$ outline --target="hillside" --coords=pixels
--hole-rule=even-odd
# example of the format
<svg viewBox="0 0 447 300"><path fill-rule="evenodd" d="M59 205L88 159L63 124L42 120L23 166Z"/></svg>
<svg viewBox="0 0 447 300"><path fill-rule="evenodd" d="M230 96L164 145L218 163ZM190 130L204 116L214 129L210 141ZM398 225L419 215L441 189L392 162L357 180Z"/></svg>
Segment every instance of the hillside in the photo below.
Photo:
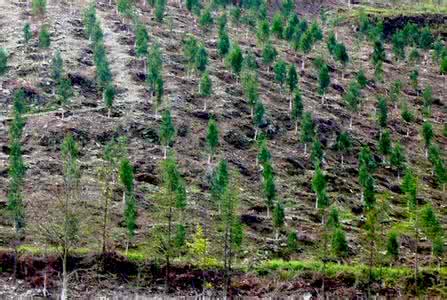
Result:
<svg viewBox="0 0 447 300"><path fill-rule="evenodd" d="M54 214L64 194L64 172L61 145L69 132L79 145L80 193L76 204L80 219L80 240L73 249L73 266L93 268L94 263L80 259L93 256L101 251L103 198L97 170L104 165L103 153L106 144L115 138L127 137L128 158L134 170L135 184L134 192L138 214L136 231L126 259L127 229L123 217L123 187L116 179L111 188L109 250L115 253L110 263L137 261L139 266L156 265L155 269L164 265L163 256L155 251L156 227L165 221L160 215L163 197L161 164L164 160L159 130L162 120L156 113L156 99L148 90L144 60L135 53L136 18L149 32L149 49L158 43L162 55L163 101L157 112L170 110L176 130L175 141L170 145L185 183L188 203L184 213L187 240L191 241L198 224L202 226L209 243L209 255L220 261L222 251L219 209L210 194L212 169L223 159L227 160L240 201L239 215L244 229L243 245L235 260L236 276L241 276L234 288L234 294L262 296L303 294L307 292L317 297L321 279L310 271L303 276L270 269L262 276L259 267L275 258L297 261L318 261L321 256L322 211L314 208L316 196L311 184L316 172L311 157L312 142L305 147L300 135L301 119L296 133L289 109L289 91L275 82L275 73L263 61L263 48L257 39L256 28L243 23L236 24L228 13L227 29L232 45L239 45L244 56L253 52L258 67L259 97L266 110L258 131L265 134L275 176L276 200L284 204L285 224L280 229L278 242L265 202L261 165L256 163L259 149L248 100L244 93L243 81L218 54L218 30L216 21L223 9L212 11L214 25L201 28L198 17L176 1L168 1L162 22L157 21L154 9L143 1L135 3L133 19L118 14L114 1L96 1L96 18L100 22L116 95L109 118L97 80L94 49L85 29L83 15L89 4L84 1L69 3L48 0L46 13L36 16L26 2L3 0L0 4L0 45L8 54L7 70L0 78L0 236L5 268L0 267L0 276L7 278L12 271L10 257L16 239L12 221L7 209L10 186L10 129L13 118L13 98L17 90L24 88L26 99L26 123L21 141L26 171L22 189L26 226L21 240L23 289L40 287L41 275L26 276L26 260L35 255L39 261L48 256L45 235L40 225L54 221ZM427 272L420 285L433 288L430 293L442 296L442 282L446 281L446 254L439 256L441 272L433 274L432 240L421 229L416 236L408 230L411 219L407 207L407 196L402 187L402 176L389 163L383 164L378 141L385 130L378 125L378 96L390 97L395 80L402 82L402 91L396 105L387 100L388 119L385 127L389 130L393 144L399 142L405 151L407 164L418 178L416 203L420 209L431 203L444 233L447 225L447 194L434 173L432 163L426 158L424 142L421 132L424 122L431 124L433 129L432 143L439 146L442 163L445 169L447 106L447 77L440 74L440 62L433 58L434 49L419 49L420 59L397 61L393 54L392 35L412 20L420 30L427 24L446 49L446 9L396 15L383 12L396 9L380 5L366 8L371 24L383 19L385 57L383 61L383 82L376 80L372 59L374 42L361 36L359 24L360 4L354 4L352 11L341 1L321 1L321 5L308 5L297 1L296 9L300 20L317 21L322 30L324 40L316 41L309 53L293 49L290 43L271 34L270 40L278 53L277 58L297 67L304 112L311 112L316 134L323 148L324 156L321 166L327 180L328 212L334 207L338 210L340 223L346 235L348 254L342 259L329 255L328 261L350 264L368 264L370 244L367 240L368 211L361 196L363 188L359 181L359 156L362 146L369 146L378 166L373 172L376 201L389 207L378 229L376 266L382 264L412 269L416 259ZM199 95L200 73L188 72L183 40L191 36L203 42L208 54L208 70L213 88L204 111L204 97ZM326 286L335 295L350 297L364 294L372 287L377 294L413 293L414 288L364 283L352 278L336 280L334 275ZM115 280L126 287L119 292L158 287L163 285L163 272L146 268L142 279L133 275L124 280L110 276L110 284L84 282L77 292L84 296L90 284L113 292ZM57 48L63 59L65 74L72 82L74 95L63 107L53 93L56 84L52 78L52 64ZM184 251L173 260L176 274L187 274L175 281L177 295L193 293L188 277L201 277L191 270L196 260ZM360 93L361 102L358 113L350 112L344 98L351 82L355 81L360 70L364 71L368 82ZM218 122L220 142L214 158L209 165L206 139L208 123L212 117ZM344 66L329 54L326 42L332 30L338 43L345 44L350 61ZM319 71L314 65L322 57L327 64L330 81L323 103L319 90ZM391 230L398 231L400 254L395 261L386 259L386 241ZM342 163L336 145L337 137L343 132L349 132L353 146ZM39 33L44 23L49 25L51 44L46 50L39 46ZM432 89L431 115L424 114L423 90L430 85ZM221 283L220 268L213 265L209 281L218 291ZM405 103L414 113L414 122L405 122L401 115ZM288 235L297 232L298 250L288 251ZM31 25L32 39L25 45L22 32L27 21ZM418 82L415 90L409 75L418 69ZM244 9L242 15L256 24L256 17ZM279 3L268 8L270 21ZM59 267L53 262L55 279ZM42 269L39 263L30 263L37 269ZM54 292L59 285L54 278ZM407 57L414 47L408 46Z"/></svg>

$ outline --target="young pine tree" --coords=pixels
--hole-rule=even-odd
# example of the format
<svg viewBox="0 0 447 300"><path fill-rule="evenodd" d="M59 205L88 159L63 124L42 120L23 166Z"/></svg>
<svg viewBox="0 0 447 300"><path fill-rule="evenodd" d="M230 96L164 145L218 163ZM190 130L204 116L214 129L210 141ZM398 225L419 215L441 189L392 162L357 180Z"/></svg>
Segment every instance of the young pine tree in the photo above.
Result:
<svg viewBox="0 0 447 300"><path fill-rule="evenodd" d="M319 166L317 166L315 170L315 173L312 180L312 188L316 195L315 208L317 209L326 207L327 198L326 191L327 183L326 178L323 172Z"/></svg>
<svg viewBox="0 0 447 300"><path fill-rule="evenodd" d="M315 135L314 123L312 118L312 114L309 112L305 112L303 116L303 118L301 122L301 142L304 143L304 155L307 155L307 144L313 141L313 139Z"/></svg>
<svg viewBox="0 0 447 300"><path fill-rule="evenodd" d="M130 162L127 158L123 158L120 164L120 170L119 174L121 183L123 187L123 198L124 210L123 215L127 230L126 253L128 252L128 248L130 243L135 235L135 231L137 227L136 223L137 215L136 201L134 191L134 173L133 168Z"/></svg>
<svg viewBox="0 0 447 300"><path fill-rule="evenodd" d="M39 47L42 48L47 49L50 47L51 39L50 40L49 26L46 24L43 24L39 33Z"/></svg>
<svg viewBox="0 0 447 300"><path fill-rule="evenodd" d="M330 76L328 67L326 63L324 63L320 66L319 71L319 83L318 92L319 94L322 98L322 104L324 104L325 96L329 87L330 83Z"/></svg>
<svg viewBox="0 0 447 300"><path fill-rule="evenodd" d="M108 109L108 118L112 117L111 116L111 113L113 106L114 99L116 94L116 91L114 85L111 83L107 85L103 92L103 99L105 107Z"/></svg>
<svg viewBox="0 0 447 300"><path fill-rule="evenodd" d="M339 152L341 156L341 163L342 169L344 166L344 155L349 153L351 151L352 147L352 140L348 132L341 132L337 137L336 144L336 148L337 152Z"/></svg>
<svg viewBox="0 0 447 300"><path fill-rule="evenodd" d="M238 77L241 71L243 60L244 60L242 52L239 46L240 45L235 44L232 48L227 57L228 64L230 65L233 72Z"/></svg>
<svg viewBox="0 0 447 300"><path fill-rule="evenodd" d="M289 109L290 110L292 110L292 96L295 90L298 86L298 77L296 69L295 64L291 64L288 69L287 76L287 86L290 94Z"/></svg>
<svg viewBox="0 0 447 300"><path fill-rule="evenodd" d="M283 86L287 78L287 65L285 61L281 59L279 59L275 64L273 68L274 70L275 77L275 81L277 82L280 87L280 92L282 92Z"/></svg>
<svg viewBox="0 0 447 300"><path fill-rule="evenodd" d="M5 49L4 48L0 48L0 75L1 75L5 74L8 69L7 63L8 61L8 55Z"/></svg>
<svg viewBox="0 0 447 300"><path fill-rule="evenodd" d="M360 102L360 87L358 83L354 81L349 84L348 90L343 97L346 104L350 112L351 112L349 124L349 129L351 130L352 128L353 114L357 112L359 110Z"/></svg>
<svg viewBox="0 0 447 300"><path fill-rule="evenodd" d="M425 157L428 158L428 150L431 144L432 140L434 136L433 128L431 123L427 121L423 123L421 133L425 146Z"/></svg>
<svg viewBox="0 0 447 300"><path fill-rule="evenodd" d="M270 211L274 206L274 202L276 198L276 188L273 168L270 161L266 163L264 163L263 168L262 174L263 178L263 190L265 198L267 211L267 218L271 217L270 216Z"/></svg>
<svg viewBox="0 0 447 300"><path fill-rule="evenodd" d="M313 142L311 152L311 160L315 168L317 167L321 167L323 162L324 157L324 153L320 140L318 136L315 136Z"/></svg>
<svg viewBox="0 0 447 300"><path fill-rule="evenodd" d="M216 149L219 143L219 129L216 121L212 118L211 118L208 123L208 129L206 139L209 153L208 160L208 164L210 164L216 151Z"/></svg>
<svg viewBox="0 0 447 300"><path fill-rule="evenodd" d="M205 71L202 76L199 86L199 92L200 96L204 98L204 106L203 111L206 111L207 109L207 99L211 96L212 92L212 82L210 78L209 73L206 71Z"/></svg>
<svg viewBox="0 0 447 300"><path fill-rule="evenodd" d="M400 174L405 170L406 166L406 157L404 148L403 148L399 142L396 142L391 152L390 163L392 167L394 167L397 172L397 176L399 180L400 178Z"/></svg>
<svg viewBox="0 0 447 300"><path fill-rule="evenodd" d="M379 140L379 150L382 155L382 161L385 165L386 161L386 158L390 155L392 151L392 147L391 134L389 130L387 129L385 129L381 134Z"/></svg>
<svg viewBox="0 0 447 300"><path fill-rule="evenodd" d="M304 110L301 93L298 87L295 91L292 102L291 117L291 119L295 125L295 134L299 133L298 132L298 122L302 119Z"/></svg>
<svg viewBox="0 0 447 300"><path fill-rule="evenodd" d="M28 44L32 37L33 33L32 33L30 24L28 22L24 25L23 30L23 36L25 45L29 45Z"/></svg>
<svg viewBox="0 0 447 300"><path fill-rule="evenodd" d="M282 39L283 37L283 30L284 32L283 25L283 18L280 13L276 13L273 18L272 23L271 31L278 39Z"/></svg>
<svg viewBox="0 0 447 300"><path fill-rule="evenodd" d="M278 54L277 50L276 49L270 41L265 44L265 45L262 52L262 59L264 64L268 66L267 67L268 72L269 72L272 64L275 60Z"/></svg>
<svg viewBox="0 0 447 300"><path fill-rule="evenodd" d="M272 219L273 223L273 227L275 228L275 240L278 241L279 239L279 235L280 231L284 225L285 223L285 211L284 206L281 201L276 201L275 207L274 207L273 211L273 215Z"/></svg>
<svg viewBox="0 0 447 300"><path fill-rule="evenodd" d="M387 252L386 252L391 261L391 263L398 260L399 256L399 247L400 247L399 243L398 236L397 232L393 231L392 230L389 234L387 241L386 248Z"/></svg>
<svg viewBox="0 0 447 300"><path fill-rule="evenodd" d="M258 135L258 131L261 126L262 126L264 122L265 108L261 100L256 102L253 120L255 128L255 134L254 139L256 140Z"/></svg>
<svg viewBox="0 0 447 300"><path fill-rule="evenodd" d="M157 22L162 23L164 18L166 7L167 1L165 0L155 0L155 17L157 21Z"/></svg>
<svg viewBox="0 0 447 300"><path fill-rule="evenodd" d="M167 157L167 151L170 144L174 142L175 138L175 129L172 118L170 110L165 110L162 115L162 118L159 132L159 136L161 144L164 146L163 154L163 158L166 159Z"/></svg>

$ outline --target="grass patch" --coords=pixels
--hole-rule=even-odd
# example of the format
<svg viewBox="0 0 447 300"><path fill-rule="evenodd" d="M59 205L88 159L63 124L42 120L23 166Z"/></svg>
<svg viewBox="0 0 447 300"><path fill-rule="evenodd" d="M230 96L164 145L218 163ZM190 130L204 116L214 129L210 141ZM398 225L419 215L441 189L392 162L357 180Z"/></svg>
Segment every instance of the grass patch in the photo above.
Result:
<svg viewBox="0 0 447 300"><path fill-rule="evenodd" d="M288 277L298 276L307 272L318 273L333 279L343 277L355 278L359 282L368 282L369 270L367 265L357 263L347 264L327 263L325 266L322 262L313 260L294 261L270 260L262 263L256 268L256 272L260 275L266 275L274 273L279 274L283 277L285 271L291 273ZM409 267L376 267L372 269L372 279L375 281L381 281L388 287L395 287L404 281L413 277L413 269ZM447 267L440 268L439 274L442 279L443 280L447 279ZM434 268L421 268L421 272L426 272L432 274L436 273L438 270Z"/></svg>

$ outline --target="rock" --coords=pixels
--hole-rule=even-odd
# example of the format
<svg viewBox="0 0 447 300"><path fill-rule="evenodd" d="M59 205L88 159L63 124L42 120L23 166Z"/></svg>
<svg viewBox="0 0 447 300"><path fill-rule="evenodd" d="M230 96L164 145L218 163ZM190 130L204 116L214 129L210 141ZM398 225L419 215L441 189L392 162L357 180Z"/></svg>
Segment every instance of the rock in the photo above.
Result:
<svg viewBox="0 0 447 300"><path fill-rule="evenodd" d="M242 132L237 129L232 129L225 133L225 134L223 138L227 143L233 146L238 149L245 150L249 149L250 145L250 141Z"/></svg>
<svg viewBox="0 0 447 300"><path fill-rule="evenodd" d="M191 113L194 117L195 117L199 119L205 120L209 120L210 116L210 113L207 111L199 110L197 110Z"/></svg>
<svg viewBox="0 0 447 300"><path fill-rule="evenodd" d="M305 172L306 167L306 163L303 159L299 158L292 157L288 157L284 160L288 163L287 167L287 171L289 175L303 175Z"/></svg>

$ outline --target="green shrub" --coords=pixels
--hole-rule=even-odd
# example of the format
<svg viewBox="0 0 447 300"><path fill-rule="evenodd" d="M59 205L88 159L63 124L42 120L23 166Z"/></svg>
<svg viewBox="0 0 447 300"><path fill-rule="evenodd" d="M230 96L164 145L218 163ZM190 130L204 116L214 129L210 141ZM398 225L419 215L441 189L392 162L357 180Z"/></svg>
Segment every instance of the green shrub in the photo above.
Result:
<svg viewBox="0 0 447 300"><path fill-rule="evenodd" d="M6 50L2 48L0 48L0 75L3 75L7 70L7 64L8 56Z"/></svg>
<svg viewBox="0 0 447 300"><path fill-rule="evenodd" d="M48 29L49 26L47 24L43 24L45 25L42 25L41 30L39 33L39 47L42 48L49 48L50 46L51 41L50 36Z"/></svg>
<svg viewBox="0 0 447 300"><path fill-rule="evenodd" d="M47 1L45 0L33 0L32 3L32 14L35 15L42 15L46 13L47 7Z"/></svg>

